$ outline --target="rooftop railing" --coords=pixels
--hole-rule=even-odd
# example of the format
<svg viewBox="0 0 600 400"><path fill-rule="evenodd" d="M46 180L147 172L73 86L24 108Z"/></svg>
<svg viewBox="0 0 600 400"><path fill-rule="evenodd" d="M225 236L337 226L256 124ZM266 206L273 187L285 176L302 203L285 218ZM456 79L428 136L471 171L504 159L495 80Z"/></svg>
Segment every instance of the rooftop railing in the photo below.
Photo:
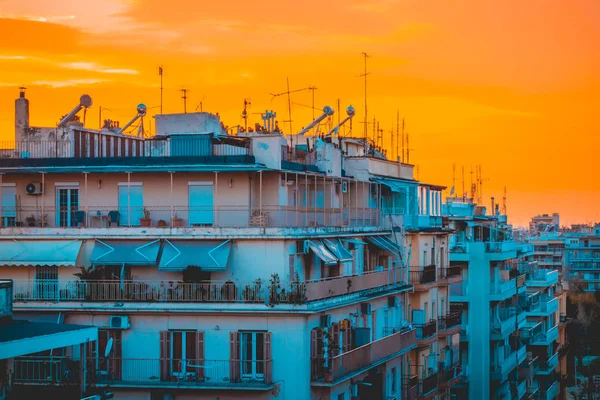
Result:
<svg viewBox="0 0 600 400"><path fill-rule="evenodd" d="M79 379L79 362L61 356L35 357L23 357L15 358L13 366L14 376L14 381L18 383L58 384L71 383L76 384Z"/></svg>

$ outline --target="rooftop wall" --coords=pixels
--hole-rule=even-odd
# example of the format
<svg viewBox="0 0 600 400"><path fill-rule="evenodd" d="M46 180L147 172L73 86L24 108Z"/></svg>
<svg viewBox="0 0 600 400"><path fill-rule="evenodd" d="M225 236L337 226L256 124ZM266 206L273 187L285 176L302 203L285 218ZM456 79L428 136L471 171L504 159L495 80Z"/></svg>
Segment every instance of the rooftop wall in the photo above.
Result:
<svg viewBox="0 0 600 400"><path fill-rule="evenodd" d="M221 134L222 130L219 116L204 112L198 113L172 114L160 114L154 116L156 125L156 136L162 136L176 134L187 134L210 133Z"/></svg>

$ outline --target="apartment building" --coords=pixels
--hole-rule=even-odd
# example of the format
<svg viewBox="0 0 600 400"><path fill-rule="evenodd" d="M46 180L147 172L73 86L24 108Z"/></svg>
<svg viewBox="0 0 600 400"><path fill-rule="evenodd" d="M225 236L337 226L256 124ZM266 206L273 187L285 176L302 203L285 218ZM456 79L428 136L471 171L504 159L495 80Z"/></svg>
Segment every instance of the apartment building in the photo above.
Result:
<svg viewBox="0 0 600 400"><path fill-rule="evenodd" d="M592 233L565 233L564 236L565 249L564 254L566 269L566 276L570 290L592 292L600 290L600 223L593 227Z"/></svg>
<svg viewBox="0 0 600 400"><path fill-rule="evenodd" d="M537 235L542 233L553 232L558 232L560 228L560 216L557 212L550 215L548 214L541 214L536 216L532 218L529 224L529 233L533 235Z"/></svg>
<svg viewBox="0 0 600 400"><path fill-rule="evenodd" d="M377 399L444 398L461 376L457 347L460 328L455 314L449 314L448 283L458 278L448 266L448 231L441 222L441 188L415 181L412 165L389 161L363 149L365 143L354 139L292 140L269 130L247 137L224 135L216 116L205 113L157 116L157 136L150 138L124 136L121 129L90 130L72 121L53 129L29 127L24 94L17 101L17 141L11 149L0 152L0 221L0 254L3 276L14 280L14 314L33 320L97 326L98 342L87 349L88 391L110 388L116 398L137 399L242 399ZM37 366L49 361L47 356L39 355L27 360ZM40 379L34 383L61 386L60 380Z"/></svg>
<svg viewBox="0 0 600 400"><path fill-rule="evenodd" d="M451 309L462 311L462 333L460 337L460 356L466 379L452 391L458 398L481 399L515 399L534 398L555 399L558 393L558 380L554 374L558 334L558 303L555 286L558 282L558 273L554 271L528 269L520 265L533 254L533 245L515 242L506 216L496 210L488 214L486 207L475 204L472 199L448 198L442 212L454 232L450 239L450 267L461 265L462 282L450 283ZM540 372L538 359L546 362L545 369ZM535 340L530 340L534 326L536 330ZM543 346L538 350L530 346Z"/></svg>

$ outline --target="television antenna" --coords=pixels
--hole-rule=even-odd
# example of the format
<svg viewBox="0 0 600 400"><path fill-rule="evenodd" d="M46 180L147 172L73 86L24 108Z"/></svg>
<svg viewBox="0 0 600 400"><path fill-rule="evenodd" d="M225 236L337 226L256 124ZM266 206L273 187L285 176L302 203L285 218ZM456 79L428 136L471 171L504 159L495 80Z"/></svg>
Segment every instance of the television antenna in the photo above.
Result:
<svg viewBox="0 0 600 400"><path fill-rule="evenodd" d="M182 96L184 108L184 113L187 113L187 95L188 89L183 88L179 90L182 92Z"/></svg>
<svg viewBox="0 0 600 400"><path fill-rule="evenodd" d="M364 77L364 132L365 146L367 146L367 139L368 133L367 129L368 121L368 117L367 94L367 76L371 73L367 71L367 60L370 56L366 52L362 52L364 59L364 73L358 76L360 77Z"/></svg>
<svg viewBox="0 0 600 400"><path fill-rule="evenodd" d="M300 89L290 90L289 78L285 78L287 79L287 91L279 93L270 93L272 97L272 101L275 97L283 96L281 95L287 95L288 105L288 116L289 120L287 121L282 121L285 122L289 122L290 130L290 135L294 134L293 133L292 124L291 97L289 96L292 94L290 93L295 93L303 91L312 90L310 87L302 88Z"/></svg>
<svg viewBox="0 0 600 400"><path fill-rule="evenodd" d="M198 108L200 108L200 112L203 112L203 101L206 97L207 96L203 96L201 100L195 110L196 111L198 111Z"/></svg>
<svg viewBox="0 0 600 400"><path fill-rule="evenodd" d="M317 87L313 86L309 86L308 89L309 90L312 92L312 109L313 113L312 117L314 121L315 118L315 90L317 90Z"/></svg>
<svg viewBox="0 0 600 400"><path fill-rule="evenodd" d="M242 113L242 117L244 120L244 132L247 133L247 128L248 114L247 109L251 104L250 100L246 98L244 100L244 108Z"/></svg>

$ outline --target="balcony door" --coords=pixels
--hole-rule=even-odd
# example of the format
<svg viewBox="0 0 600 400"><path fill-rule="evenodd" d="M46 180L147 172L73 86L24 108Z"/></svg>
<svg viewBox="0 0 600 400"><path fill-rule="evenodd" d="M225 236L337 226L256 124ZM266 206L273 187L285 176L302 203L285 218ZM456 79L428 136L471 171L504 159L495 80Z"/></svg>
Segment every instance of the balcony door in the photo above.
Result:
<svg viewBox="0 0 600 400"><path fill-rule="evenodd" d="M143 187L141 183L125 182L123 183L119 183L118 192L118 201L119 221L120 225L131 226L141 226L140 219L144 217L143 210L144 206L143 195Z"/></svg>
<svg viewBox="0 0 600 400"><path fill-rule="evenodd" d="M189 225L214 225L214 187L212 182L188 182L189 192Z"/></svg>
<svg viewBox="0 0 600 400"><path fill-rule="evenodd" d="M53 300L57 300L59 292L58 271L58 266L38 266L35 268L34 295L35 299Z"/></svg>
<svg viewBox="0 0 600 400"><path fill-rule="evenodd" d="M2 211L1 216L2 218L0 222L2 227L15 226L16 224L16 186L13 184L2 184L2 190L1 203Z"/></svg>
<svg viewBox="0 0 600 400"><path fill-rule="evenodd" d="M263 380L265 368L265 332L240 332L240 348L241 376L243 379L258 380Z"/></svg>
<svg viewBox="0 0 600 400"><path fill-rule="evenodd" d="M56 225L62 227L69 227L77 225L76 213L79 209L79 188L75 187L56 187Z"/></svg>

